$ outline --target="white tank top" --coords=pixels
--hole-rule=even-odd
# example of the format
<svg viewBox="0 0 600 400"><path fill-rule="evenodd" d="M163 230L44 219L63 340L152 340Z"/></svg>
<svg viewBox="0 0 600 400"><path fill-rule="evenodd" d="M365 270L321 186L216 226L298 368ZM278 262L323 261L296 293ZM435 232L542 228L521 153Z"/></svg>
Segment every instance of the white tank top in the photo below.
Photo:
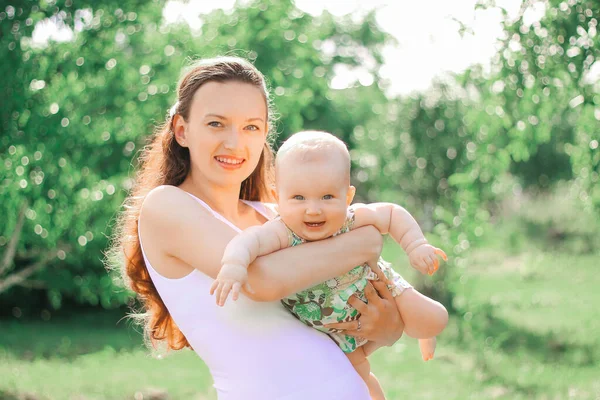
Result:
<svg viewBox="0 0 600 400"><path fill-rule="evenodd" d="M152 266L147 258L142 245L142 253L151 278L170 314L195 351L209 368L219 400L317 400L321 399L370 400L367 387L343 353L328 336L304 325L284 309L280 302L256 302L241 294L237 301L228 301L224 307L216 306L214 296L209 295L209 288L214 280L197 269L182 278L170 279L159 274ZM240 230L201 200L189 194L218 219L240 233ZM264 206L258 202L245 202L267 218Z"/></svg>

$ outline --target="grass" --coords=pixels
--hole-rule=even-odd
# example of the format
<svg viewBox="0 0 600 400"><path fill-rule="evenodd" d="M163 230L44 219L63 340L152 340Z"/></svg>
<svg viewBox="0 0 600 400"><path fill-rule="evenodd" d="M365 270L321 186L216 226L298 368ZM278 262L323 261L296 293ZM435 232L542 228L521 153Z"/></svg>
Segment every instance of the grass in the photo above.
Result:
<svg viewBox="0 0 600 400"><path fill-rule="evenodd" d="M380 379L389 399L413 398L422 399L600 399L600 319L598 315L600 278L596 256L559 254L530 249L514 256L490 247L473 253L465 265L450 272L454 306L457 311L439 342L435 361L426 363L421 361L416 340L403 338L393 347L380 350L371 358L374 371ZM48 321L0 320L0 399L216 399L207 368L195 354L189 351L178 352L161 358L152 358L141 343L141 336L124 321L117 323L122 315L109 312L96 312L73 316L55 317ZM390 246L386 251L386 258L401 265L399 269L411 280L417 280L403 265L406 259Z"/></svg>
<svg viewBox="0 0 600 400"><path fill-rule="evenodd" d="M48 321L4 322L0 325L0 398L63 399L119 399L162 398L211 399L215 397L210 385L210 376L207 368L192 351L183 351L164 356L152 356L142 343L140 334L125 320L121 320L121 313L109 312L94 312L67 318L61 317Z"/></svg>

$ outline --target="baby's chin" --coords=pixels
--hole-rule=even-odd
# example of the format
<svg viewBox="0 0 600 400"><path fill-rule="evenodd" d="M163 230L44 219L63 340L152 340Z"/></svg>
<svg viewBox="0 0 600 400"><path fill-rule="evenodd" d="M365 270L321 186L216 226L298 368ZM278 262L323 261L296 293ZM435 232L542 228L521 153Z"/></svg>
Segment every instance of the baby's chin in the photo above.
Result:
<svg viewBox="0 0 600 400"><path fill-rule="evenodd" d="M294 231L298 236L307 241L317 241L326 239L332 237L335 232L330 232L330 230L329 229L325 229L321 231L312 232L308 231L305 229L300 229L296 231Z"/></svg>
<svg viewBox="0 0 600 400"><path fill-rule="evenodd" d="M321 234L317 235L313 234L308 235L302 234L297 235L299 236L306 241L310 242L313 241L317 241L326 239L332 236L332 234Z"/></svg>

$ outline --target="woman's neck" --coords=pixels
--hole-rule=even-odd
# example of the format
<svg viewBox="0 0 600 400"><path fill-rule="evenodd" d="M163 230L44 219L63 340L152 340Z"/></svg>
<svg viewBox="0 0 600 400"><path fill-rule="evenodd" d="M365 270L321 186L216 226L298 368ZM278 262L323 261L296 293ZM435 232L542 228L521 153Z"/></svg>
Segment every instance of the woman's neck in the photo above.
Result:
<svg viewBox="0 0 600 400"><path fill-rule="evenodd" d="M194 195L202 200L210 206L215 211L230 221L236 221L240 213L240 202L239 196L241 185L229 186L221 186L215 185L203 177L198 178L191 173L180 186L180 188Z"/></svg>

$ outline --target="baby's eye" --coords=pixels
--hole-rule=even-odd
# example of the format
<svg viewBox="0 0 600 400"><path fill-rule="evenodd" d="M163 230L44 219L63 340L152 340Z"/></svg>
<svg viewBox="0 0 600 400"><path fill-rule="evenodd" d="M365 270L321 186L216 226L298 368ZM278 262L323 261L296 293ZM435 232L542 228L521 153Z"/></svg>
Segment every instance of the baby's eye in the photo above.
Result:
<svg viewBox="0 0 600 400"><path fill-rule="evenodd" d="M323 196L324 201L325 200L329 200L334 198L334 196L330 194Z"/></svg>
<svg viewBox="0 0 600 400"><path fill-rule="evenodd" d="M296 195L292 197L294 198L292 199L299 200L304 200L304 197L301 195Z"/></svg>
<svg viewBox="0 0 600 400"><path fill-rule="evenodd" d="M217 121L212 121L207 124L207 125L213 127L222 127L222 126L221 122Z"/></svg>

